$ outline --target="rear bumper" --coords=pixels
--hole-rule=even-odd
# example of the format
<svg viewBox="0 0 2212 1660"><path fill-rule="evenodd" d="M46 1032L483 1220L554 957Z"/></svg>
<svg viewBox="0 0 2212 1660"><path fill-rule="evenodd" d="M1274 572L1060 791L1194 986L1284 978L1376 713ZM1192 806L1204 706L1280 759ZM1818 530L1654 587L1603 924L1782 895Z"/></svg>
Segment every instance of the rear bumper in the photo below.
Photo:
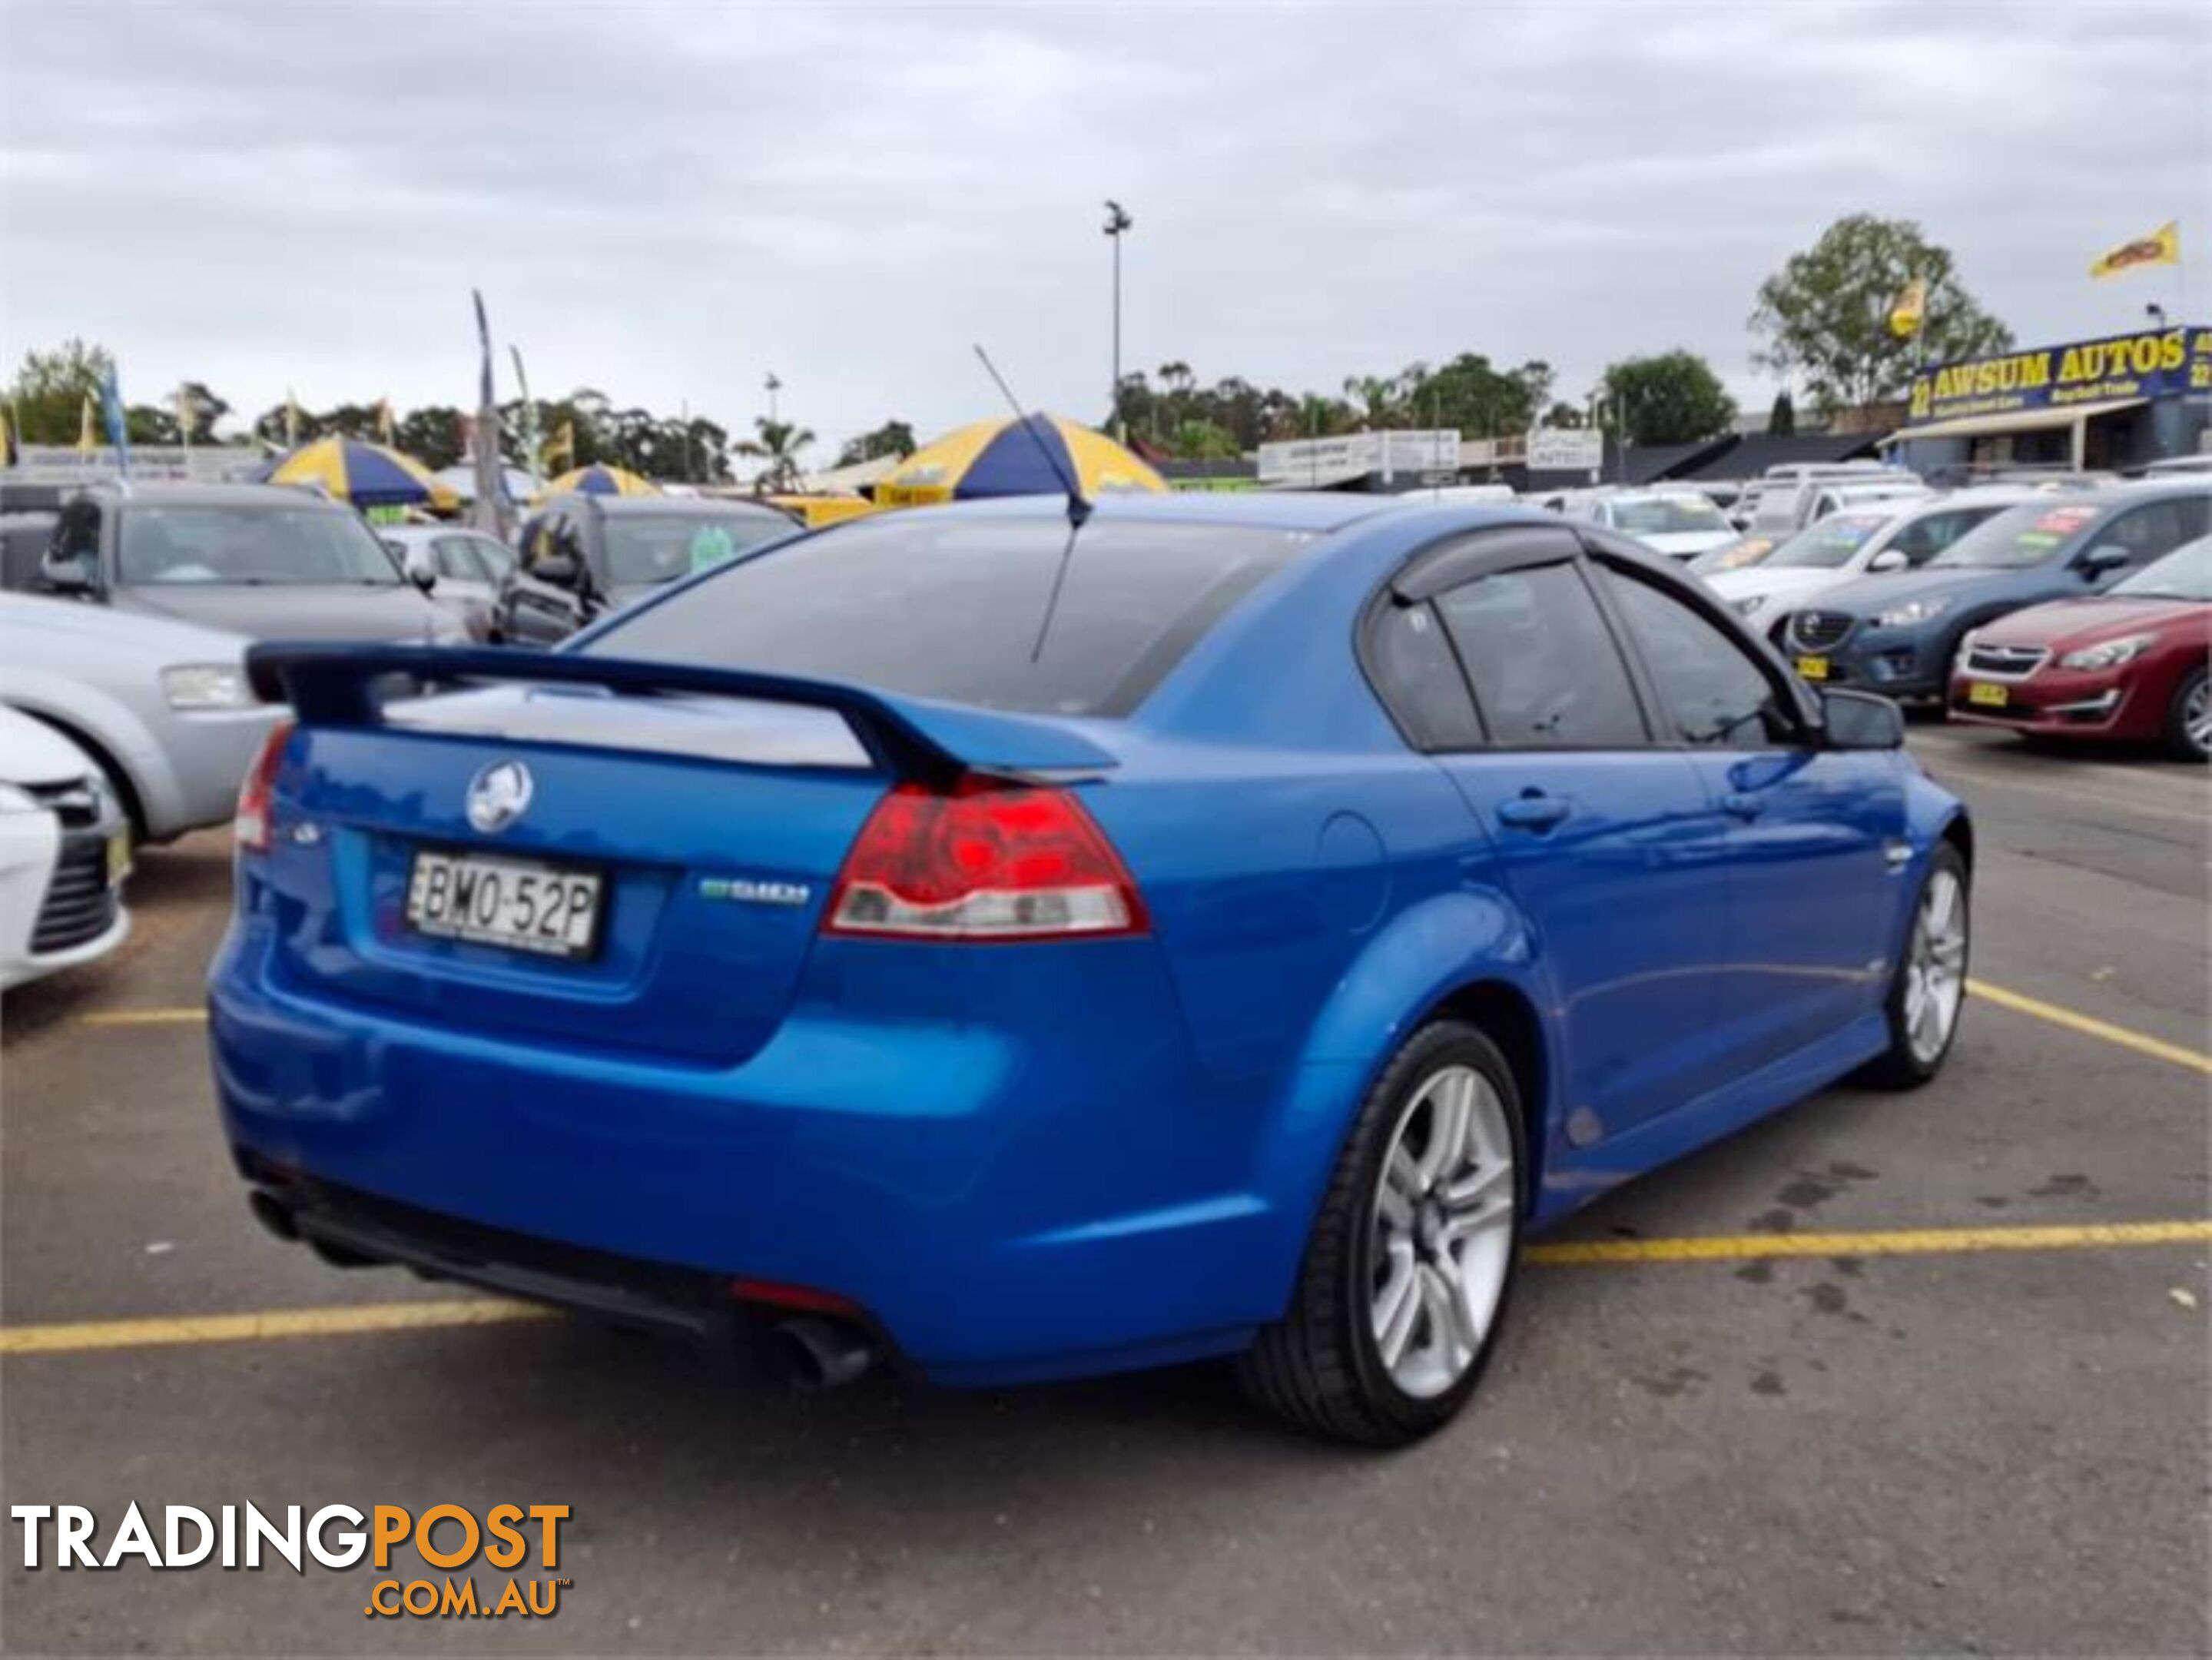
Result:
<svg viewBox="0 0 2212 1660"><path fill-rule="evenodd" d="M297 1207L341 1248L645 1323L686 1325L737 1276L816 1289L851 1301L898 1355L938 1382L985 1383L1079 1375L1234 1352L1284 1305L1305 1225L1250 1190L1271 1091L1206 1083L1178 1019L1133 1019L1127 994L1036 1028L1018 1006L1006 1028L971 1020L862 1024L830 1001L803 994L769 1043L739 1067L655 1061L431 1025L386 1009L328 1003L271 981L268 927L250 915L233 924L210 983L210 1036L223 1124L247 1178ZM470 1270L450 1250L452 1229L498 1230L539 1253L581 1254L645 1285L690 1286L678 1297L606 1306L590 1276ZM374 1238L319 1193L352 1193L381 1207ZM1131 972L1162 976L1154 954L1127 941ZM1064 1000L1069 989L1048 969L1035 996Z"/></svg>

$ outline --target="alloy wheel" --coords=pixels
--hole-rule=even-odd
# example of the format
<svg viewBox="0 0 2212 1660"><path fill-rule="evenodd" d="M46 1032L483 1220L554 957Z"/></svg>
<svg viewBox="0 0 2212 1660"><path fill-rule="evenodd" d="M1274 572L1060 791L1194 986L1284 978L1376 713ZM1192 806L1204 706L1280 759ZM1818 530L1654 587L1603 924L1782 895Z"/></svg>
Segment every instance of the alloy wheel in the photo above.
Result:
<svg viewBox="0 0 2212 1660"><path fill-rule="evenodd" d="M1967 914L1963 885L1954 871L1938 866L1930 876L1916 915L1905 970L1904 1012L1906 1037L1915 1059L1923 1066L1933 1065L1949 1042L1964 994L1967 937Z"/></svg>
<svg viewBox="0 0 2212 1660"><path fill-rule="evenodd" d="M2212 755L2212 679L2199 678L2187 694L2182 711L2182 727L2189 744L2200 757Z"/></svg>
<svg viewBox="0 0 2212 1660"><path fill-rule="evenodd" d="M1488 1079L1470 1066L1451 1066L1431 1073L1413 1093L1392 1134L1375 1191L1370 1278L1370 1328L1383 1368L1404 1395L1424 1400L1444 1394L1465 1375L1482 1350L1510 1274L1518 1200L1512 1138L1504 1102Z"/></svg>

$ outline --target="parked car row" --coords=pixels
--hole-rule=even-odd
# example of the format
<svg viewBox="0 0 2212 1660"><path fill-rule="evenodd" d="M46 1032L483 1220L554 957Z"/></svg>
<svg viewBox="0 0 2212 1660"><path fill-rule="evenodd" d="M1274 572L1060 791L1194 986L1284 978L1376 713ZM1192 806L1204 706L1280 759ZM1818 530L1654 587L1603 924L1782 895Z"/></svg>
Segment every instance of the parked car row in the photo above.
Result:
<svg viewBox="0 0 2212 1660"><path fill-rule="evenodd" d="M2212 482L2183 478L2037 496L1990 514L1921 562L1863 570L1810 596L1798 595L1768 629L1802 677L1817 684L1856 686L2048 738L2163 738L2179 755L2207 758L2203 690L2212 613L2200 597L2202 556L2193 550L2170 567L2165 562L2212 528ZM1761 567L1712 579L1744 590ZM1829 534L1816 525L1802 556L1810 559ZM2033 606L2039 613L2014 627L1992 627ZM2117 605L2099 598L2127 585ZM1753 595L1731 593L1741 611Z"/></svg>

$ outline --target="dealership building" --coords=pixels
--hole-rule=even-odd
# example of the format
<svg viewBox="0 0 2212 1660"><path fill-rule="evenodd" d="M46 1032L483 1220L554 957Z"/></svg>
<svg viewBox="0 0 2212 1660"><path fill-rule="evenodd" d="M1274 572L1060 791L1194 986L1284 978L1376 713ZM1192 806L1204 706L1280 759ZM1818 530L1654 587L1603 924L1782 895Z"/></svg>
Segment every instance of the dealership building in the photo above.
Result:
<svg viewBox="0 0 2212 1660"><path fill-rule="evenodd" d="M1904 424L1890 438L1890 458L1927 477L1951 469L2034 465L2123 471L2205 450L2212 427L2212 328L2178 325L2017 351L1927 368L1913 380Z"/></svg>

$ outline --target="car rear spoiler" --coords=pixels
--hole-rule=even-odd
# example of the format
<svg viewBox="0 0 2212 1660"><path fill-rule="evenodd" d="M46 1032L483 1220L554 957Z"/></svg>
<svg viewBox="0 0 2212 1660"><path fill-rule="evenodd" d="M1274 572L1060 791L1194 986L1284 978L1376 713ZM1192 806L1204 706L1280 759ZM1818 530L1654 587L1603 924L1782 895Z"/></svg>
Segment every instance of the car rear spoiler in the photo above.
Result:
<svg viewBox="0 0 2212 1660"><path fill-rule="evenodd" d="M383 724L382 706L396 677L404 696L431 689L490 684L578 685L644 696L694 695L826 709L841 715L878 767L897 776L941 784L972 769L1027 772L1097 770L1119 764L1114 754L1056 720L891 696L854 684L763 672L501 648L456 648L423 645L263 642L249 647L246 657L250 684L262 701L289 702L301 720L311 725L371 727Z"/></svg>

